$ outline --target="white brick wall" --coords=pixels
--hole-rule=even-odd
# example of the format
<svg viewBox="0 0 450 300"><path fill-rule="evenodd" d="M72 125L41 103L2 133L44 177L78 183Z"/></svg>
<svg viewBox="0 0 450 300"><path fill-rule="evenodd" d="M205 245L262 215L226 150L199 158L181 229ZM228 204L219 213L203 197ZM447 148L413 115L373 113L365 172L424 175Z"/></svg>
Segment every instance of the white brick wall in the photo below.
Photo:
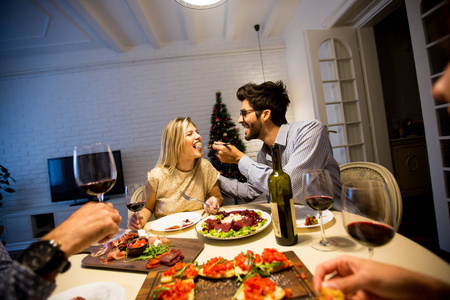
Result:
<svg viewBox="0 0 450 300"><path fill-rule="evenodd" d="M209 56L148 62L117 67L112 65L93 70L66 69L63 74L44 70L39 75L0 80L0 163L9 169L17 182L14 186L18 193L5 196L0 214L51 204L47 170L47 158L72 155L74 145L95 142L106 142L115 150L121 150L124 170L125 182L141 181L156 162L159 154L161 133L165 125L172 119L179 116L190 116L199 128L206 144L209 138L210 117L217 89L222 92L222 98L242 135L242 128L237 122L240 103L235 97L236 89L248 82L262 83L260 59L258 50L240 54L232 53L213 57ZM264 53L265 80L282 80L289 86L285 52L280 50ZM259 141L247 143L247 154L254 158L261 145ZM288 120L293 121L292 106L288 113ZM47 65L45 59L40 65Z"/></svg>

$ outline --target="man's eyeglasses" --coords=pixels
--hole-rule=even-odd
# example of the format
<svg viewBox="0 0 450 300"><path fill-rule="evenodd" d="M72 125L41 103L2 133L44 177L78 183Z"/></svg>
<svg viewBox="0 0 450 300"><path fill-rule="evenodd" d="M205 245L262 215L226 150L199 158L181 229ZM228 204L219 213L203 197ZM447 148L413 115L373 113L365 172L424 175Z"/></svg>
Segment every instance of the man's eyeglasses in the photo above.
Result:
<svg viewBox="0 0 450 300"><path fill-rule="evenodd" d="M256 112L256 110L252 109L247 110L245 109L241 109L240 112L240 117L241 115L244 119L248 113L252 112Z"/></svg>

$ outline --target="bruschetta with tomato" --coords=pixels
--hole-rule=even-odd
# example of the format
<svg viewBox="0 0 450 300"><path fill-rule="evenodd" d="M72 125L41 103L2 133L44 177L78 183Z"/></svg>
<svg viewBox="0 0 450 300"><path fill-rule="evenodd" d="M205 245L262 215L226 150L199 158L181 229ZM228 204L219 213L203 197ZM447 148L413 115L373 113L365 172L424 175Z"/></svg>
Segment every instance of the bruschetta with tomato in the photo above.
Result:
<svg viewBox="0 0 450 300"><path fill-rule="evenodd" d="M262 268L266 269L271 273L276 272L293 266L293 263L287 258L285 254L273 248L265 248L262 254L262 258L263 264L259 267Z"/></svg>
<svg viewBox="0 0 450 300"><path fill-rule="evenodd" d="M187 263L177 262L176 264L163 273L163 277L161 279L161 283L169 283L174 281L177 279L194 279L198 276L199 271L196 265L192 263Z"/></svg>
<svg viewBox="0 0 450 300"><path fill-rule="evenodd" d="M345 296L342 291L325 287L322 287L320 293L318 300L345 300Z"/></svg>
<svg viewBox="0 0 450 300"><path fill-rule="evenodd" d="M167 284L162 284L155 287L153 294L153 299L162 299L162 300L166 299L189 300L194 300L194 280L192 279L180 280L182 279L176 279L175 282Z"/></svg>
<svg viewBox="0 0 450 300"><path fill-rule="evenodd" d="M248 274L251 269L252 269L254 265L256 267L262 264L262 259L260 255L258 254L254 254L254 252L248 249L246 253L242 252L235 257L234 260L234 265L236 276L239 275L244 275Z"/></svg>
<svg viewBox="0 0 450 300"><path fill-rule="evenodd" d="M235 299L240 300L252 299L273 300L278 300L283 299L285 295L285 291L281 287L277 286L274 282L267 278L263 278L260 276L254 276L256 277L251 277L243 281L242 285L239 289Z"/></svg>
<svg viewBox="0 0 450 300"><path fill-rule="evenodd" d="M235 276L235 272L233 262L225 259L221 257L216 257L207 261L204 265L199 271L199 275L204 277L211 278L230 278Z"/></svg>

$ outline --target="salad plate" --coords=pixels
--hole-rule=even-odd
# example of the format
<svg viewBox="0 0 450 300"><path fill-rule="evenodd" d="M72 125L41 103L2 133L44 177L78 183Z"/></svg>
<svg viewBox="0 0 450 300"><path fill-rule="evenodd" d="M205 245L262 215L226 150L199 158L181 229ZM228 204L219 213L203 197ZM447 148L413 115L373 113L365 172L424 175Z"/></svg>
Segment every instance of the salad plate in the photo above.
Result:
<svg viewBox="0 0 450 300"><path fill-rule="evenodd" d="M259 214L263 220L262 222L258 223L256 230L252 230L241 228L241 230L234 232L234 231L229 234L222 234L227 236L222 237L219 233L213 234L205 233L203 225L208 220L213 220L217 215L211 215L197 223L196 228L197 233L198 233L206 238L220 240L231 240L245 238L256 234L262 231L269 226L272 220L271 215L266 212L259 210L253 210L239 209L237 210L232 210L233 212L248 211L253 211ZM231 212L230 210L225 212Z"/></svg>
<svg viewBox="0 0 450 300"><path fill-rule="evenodd" d="M298 228L310 228L320 226L320 224L319 223L312 225L305 225L305 223L306 217L311 216L309 217L315 216L318 221L319 217L319 213L318 212L313 210L307 206L297 205L295 205L295 207L296 223ZM327 210L322 212L324 225L325 224L326 224L333 220L334 216L332 212L329 210Z"/></svg>
<svg viewBox="0 0 450 300"><path fill-rule="evenodd" d="M199 213L191 212L182 212L163 217L152 222L149 229L156 231L174 231L184 229L192 226L201 220L201 216Z"/></svg>

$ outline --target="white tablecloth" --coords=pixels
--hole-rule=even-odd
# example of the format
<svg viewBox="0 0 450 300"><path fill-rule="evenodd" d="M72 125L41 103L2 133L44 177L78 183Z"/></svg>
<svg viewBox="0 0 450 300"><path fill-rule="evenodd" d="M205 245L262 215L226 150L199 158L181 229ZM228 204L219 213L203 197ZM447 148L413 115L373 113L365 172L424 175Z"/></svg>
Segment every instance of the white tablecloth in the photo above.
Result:
<svg viewBox="0 0 450 300"><path fill-rule="evenodd" d="M279 246L275 241L272 226L257 234L246 238L226 241L207 239L197 233L194 226L182 230L162 233L168 237L200 239L204 241L205 247L196 260L201 264L211 258L219 255L228 259L232 259L242 251L250 250L260 254L264 248L275 248L281 251L294 251L313 275L316 267L320 263L337 256L345 254L364 258L368 257L368 249L354 242L346 232L342 223L341 213L333 211L334 219L325 225L326 236L338 240L341 246L337 251L329 252L319 252L308 245L312 239L321 237L320 227L304 229L299 229L299 239L296 245L287 247ZM374 248L373 260L400 266L412 270L446 281L450 283L450 265L440 258L420 245L397 233L393 240L385 246ZM124 286L127 292L127 299L135 299L147 275L146 273L87 268L81 267L81 261L87 254L78 254L70 258L72 265L71 269L67 272L58 276L56 281L57 287L53 294L56 294L76 286L97 281L107 281L116 282ZM269 210L269 206L265 204L247 204L238 206L225 206L225 210L248 208ZM150 222L144 227L149 234L161 235L161 232L150 232Z"/></svg>

